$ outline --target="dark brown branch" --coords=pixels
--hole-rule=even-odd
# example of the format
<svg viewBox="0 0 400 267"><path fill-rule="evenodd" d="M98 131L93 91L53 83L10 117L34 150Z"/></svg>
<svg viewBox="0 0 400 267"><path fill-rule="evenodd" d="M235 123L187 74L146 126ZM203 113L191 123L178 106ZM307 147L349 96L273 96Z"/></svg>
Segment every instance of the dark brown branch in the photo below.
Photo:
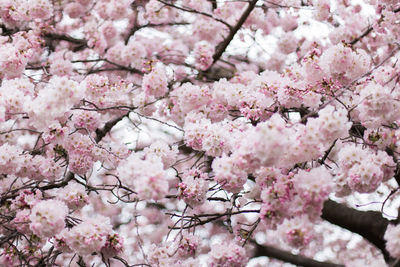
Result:
<svg viewBox="0 0 400 267"><path fill-rule="evenodd" d="M211 2L212 6L212 8L214 11L217 7L217 1L215 0L209 0L207 1Z"/></svg>
<svg viewBox="0 0 400 267"><path fill-rule="evenodd" d="M43 36L53 40L61 40L69 42L75 44L85 46L87 46L87 41L83 39L79 39L66 35L59 34L53 33L47 33Z"/></svg>
<svg viewBox="0 0 400 267"><path fill-rule="evenodd" d="M297 266L316 267L344 267L344 265L336 264L328 262L322 262L300 255L296 255L286 251L270 246L264 246L260 245L255 242L252 243L256 245L255 253L254 257L266 256L272 258L297 265Z"/></svg>
<svg viewBox="0 0 400 267"><path fill-rule="evenodd" d="M2 32L1 33L2 36L6 36L11 35L21 30L19 29L11 29L7 28L4 24L0 24L0 28Z"/></svg>
<svg viewBox="0 0 400 267"><path fill-rule="evenodd" d="M101 128L96 129L96 135L95 139L96 143L99 143L106 134L119 122L126 116L128 115L126 114L124 115L123 115L107 122L104 126L104 127L100 129Z"/></svg>
<svg viewBox="0 0 400 267"><path fill-rule="evenodd" d="M321 218L331 223L346 229L352 232L360 235L381 250L386 261L390 261L391 260L388 253L385 248L384 234L389 223L389 220L383 218L381 213L376 211L360 211L328 199L324 204Z"/></svg>
<svg viewBox="0 0 400 267"><path fill-rule="evenodd" d="M63 181L59 183L52 183L45 186L39 187L39 189L43 191L46 190L57 188L60 188L66 186L69 182L70 181L74 178L74 173L73 173L69 171L66 175Z"/></svg>
<svg viewBox="0 0 400 267"><path fill-rule="evenodd" d="M395 173L394 177L398 185L400 186L400 169L398 166L395 171ZM400 213L397 219L398 220L400 220Z"/></svg>
<svg viewBox="0 0 400 267"><path fill-rule="evenodd" d="M216 53L213 56L213 64L220 59L220 58L232 40L233 38L242 26L252 11L255 7L257 0L252 0L249 4L247 8L244 12L235 26L230 30L229 34L223 42L218 45ZM208 68L209 70L212 66L212 65Z"/></svg>
<svg viewBox="0 0 400 267"><path fill-rule="evenodd" d="M370 27L365 30L361 35L354 39L348 44L353 45L355 44L363 38L367 36L368 35L372 32L373 28L371 25Z"/></svg>

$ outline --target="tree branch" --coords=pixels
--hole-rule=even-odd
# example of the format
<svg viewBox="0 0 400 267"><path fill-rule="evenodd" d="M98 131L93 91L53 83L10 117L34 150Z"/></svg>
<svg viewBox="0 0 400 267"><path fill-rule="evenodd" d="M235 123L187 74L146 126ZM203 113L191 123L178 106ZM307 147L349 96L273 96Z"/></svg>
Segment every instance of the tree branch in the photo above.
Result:
<svg viewBox="0 0 400 267"><path fill-rule="evenodd" d="M376 211L361 211L345 206L329 199L324 204L321 218L331 223L351 231L360 235L381 250L387 262L392 260L385 248L384 234L389 223L389 220L383 218L381 213Z"/></svg>
<svg viewBox="0 0 400 267"><path fill-rule="evenodd" d="M298 266L315 267L344 267L344 265L327 262L322 262L300 255L296 255L286 251L270 246L264 246L260 245L253 241L256 247L254 257L266 256L268 257L277 259L286 262L294 264Z"/></svg>
<svg viewBox="0 0 400 267"><path fill-rule="evenodd" d="M47 33L43 36L50 39L57 40L62 40L79 45L87 45L87 44L86 40L80 39L75 38L67 35L58 34L54 33Z"/></svg>
<svg viewBox="0 0 400 267"><path fill-rule="evenodd" d="M186 26L191 24L187 22L174 22L172 23L166 23L156 24L150 23L142 25L136 25L132 27L128 35L124 38L125 45L128 44L130 37L134 35L136 31L137 31L144 28L154 28L159 27L178 26Z"/></svg>
<svg viewBox="0 0 400 267"><path fill-rule="evenodd" d="M72 50L75 52L85 48L88 47L87 40L83 39L79 39L66 35L54 33L47 33L43 35L43 36L51 40L60 40L70 42L70 43L78 45Z"/></svg>
<svg viewBox="0 0 400 267"><path fill-rule="evenodd" d="M99 129L101 128L96 129L96 135L95 139L96 143L99 143L106 134L119 122L126 116L129 114L130 113L128 113L109 121L105 124L103 128Z"/></svg>
<svg viewBox="0 0 400 267"><path fill-rule="evenodd" d="M356 43L366 36L369 35L370 31L371 33L373 29L373 27L371 26L365 30L361 35L351 41L349 44L352 45L356 44Z"/></svg>
<svg viewBox="0 0 400 267"><path fill-rule="evenodd" d="M249 4L247 8L244 12L235 26L231 29L229 34L223 42L218 45L216 53L213 56L213 64L207 69L210 69L216 61L218 61L232 40L235 35L239 30L242 26L250 14L253 9L254 9L256 4L258 0L252 0Z"/></svg>
<svg viewBox="0 0 400 267"><path fill-rule="evenodd" d="M208 17L225 25L226 26L232 31L232 26L223 20L215 17L212 15L208 13L185 7L177 6L173 4L171 4L162 0L156 0L159 2L167 6L171 7L184 11L201 15ZM256 0L255 2L257 2Z"/></svg>
<svg viewBox="0 0 400 267"><path fill-rule="evenodd" d="M353 45L355 44L363 38L370 34L372 32L373 28L373 26L369 26L361 35L354 39L348 44ZM400 8L398 8L392 11L395 13L396 13L400 12ZM383 17L381 15L381 17L378 21L379 24L382 21Z"/></svg>
<svg viewBox="0 0 400 267"><path fill-rule="evenodd" d="M0 35L3 36L11 35L21 30L17 29L11 29L7 28L4 24L0 24L1 33Z"/></svg>

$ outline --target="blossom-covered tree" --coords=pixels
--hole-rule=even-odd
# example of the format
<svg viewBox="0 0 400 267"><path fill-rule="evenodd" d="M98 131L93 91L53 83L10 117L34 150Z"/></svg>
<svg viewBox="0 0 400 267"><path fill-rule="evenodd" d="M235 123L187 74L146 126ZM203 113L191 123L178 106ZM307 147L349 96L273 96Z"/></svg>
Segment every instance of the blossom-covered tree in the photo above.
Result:
<svg viewBox="0 0 400 267"><path fill-rule="evenodd" d="M399 1L307 0L42 0L0 0L0 266L207 266L215 267L248 266L400 266L400 220L396 212L399 204L400 168L400 64L400 5Z"/></svg>

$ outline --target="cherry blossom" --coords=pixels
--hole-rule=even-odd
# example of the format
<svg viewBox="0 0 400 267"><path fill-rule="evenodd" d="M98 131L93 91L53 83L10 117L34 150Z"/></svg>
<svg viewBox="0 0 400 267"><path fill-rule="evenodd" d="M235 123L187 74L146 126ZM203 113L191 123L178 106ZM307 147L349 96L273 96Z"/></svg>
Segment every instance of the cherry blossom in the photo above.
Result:
<svg viewBox="0 0 400 267"><path fill-rule="evenodd" d="M58 1L42 0L1 0L0 6L0 266L238 266L282 266L288 264L299 266L395 266L400 257L398 205L400 178L400 83L399 2L394 0L377 1L297 0L245 1L97 0Z"/></svg>

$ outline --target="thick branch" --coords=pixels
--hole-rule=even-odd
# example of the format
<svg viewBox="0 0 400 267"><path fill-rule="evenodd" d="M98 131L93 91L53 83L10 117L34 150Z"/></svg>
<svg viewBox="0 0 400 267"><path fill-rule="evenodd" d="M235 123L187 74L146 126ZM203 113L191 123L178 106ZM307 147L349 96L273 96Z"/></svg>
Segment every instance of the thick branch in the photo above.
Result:
<svg viewBox="0 0 400 267"><path fill-rule="evenodd" d="M381 213L376 211L360 211L346 206L346 205L330 200L325 201L321 217L325 220L331 223L351 231L360 235L370 242L382 251L386 261L390 260L389 255L385 248L384 234L389 223L387 219L383 218Z"/></svg>
<svg viewBox="0 0 400 267"><path fill-rule="evenodd" d="M253 242L256 246L255 254L254 257L266 256L268 257L277 259L286 262L294 264L298 266L315 267L344 267L344 265L337 264L326 262L322 262L300 255L296 255L286 251L270 246L262 246Z"/></svg>
<svg viewBox="0 0 400 267"><path fill-rule="evenodd" d="M331 223L358 234L367 240L381 250L387 263L393 262L393 259L389 255L385 248L384 234L389 223L389 220L383 218L381 213L376 211L360 211L346 206L346 205L330 200L325 201L321 217L325 220ZM266 256L278 259L283 261L302 266L318 267L319 266L343 266L331 263L320 262L284 251L273 247L263 246L256 244L256 256Z"/></svg>
<svg viewBox="0 0 400 267"><path fill-rule="evenodd" d="M47 33L42 36L46 37L46 38L51 41L55 40L61 40L69 42L69 43L77 45L73 50L75 52L83 49L88 47L87 41L84 39L79 39L66 35L54 33ZM52 46L51 42L49 44L50 50L54 49Z"/></svg>
<svg viewBox="0 0 400 267"><path fill-rule="evenodd" d="M126 116L128 115L126 114L122 116L121 116L109 121L105 124L103 128L99 129L101 128L96 129L96 135L95 139L96 143L99 143L106 134L119 122Z"/></svg>
<svg viewBox="0 0 400 267"><path fill-rule="evenodd" d="M4 36L9 35L11 35L21 30L17 29L11 29L7 28L4 24L0 24L1 33L0 35Z"/></svg>
<svg viewBox="0 0 400 267"><path fill-rule="evenodd" d="M254 9L256 4L258 0L252 0L249 4L247 8L244 12L235 26L232 30L230 30L229 34L223 42L219 44L216 52L213 56L213 64L217 61L218 61L232 40L235 35L239 30L242 26L250 14L253 9ZM212 67L212 65L211 65L208 69Z"/></svg>
<svg viewBox="0 0 400 267"><path fill-rule="evenodd" d="M67 35L58 34L54 33L48 33L44 35L44 36L50 39L57 40L62 40L79 45L85 45L86 47L87 43L86 40L80 39L75 38Z"/></svg>

